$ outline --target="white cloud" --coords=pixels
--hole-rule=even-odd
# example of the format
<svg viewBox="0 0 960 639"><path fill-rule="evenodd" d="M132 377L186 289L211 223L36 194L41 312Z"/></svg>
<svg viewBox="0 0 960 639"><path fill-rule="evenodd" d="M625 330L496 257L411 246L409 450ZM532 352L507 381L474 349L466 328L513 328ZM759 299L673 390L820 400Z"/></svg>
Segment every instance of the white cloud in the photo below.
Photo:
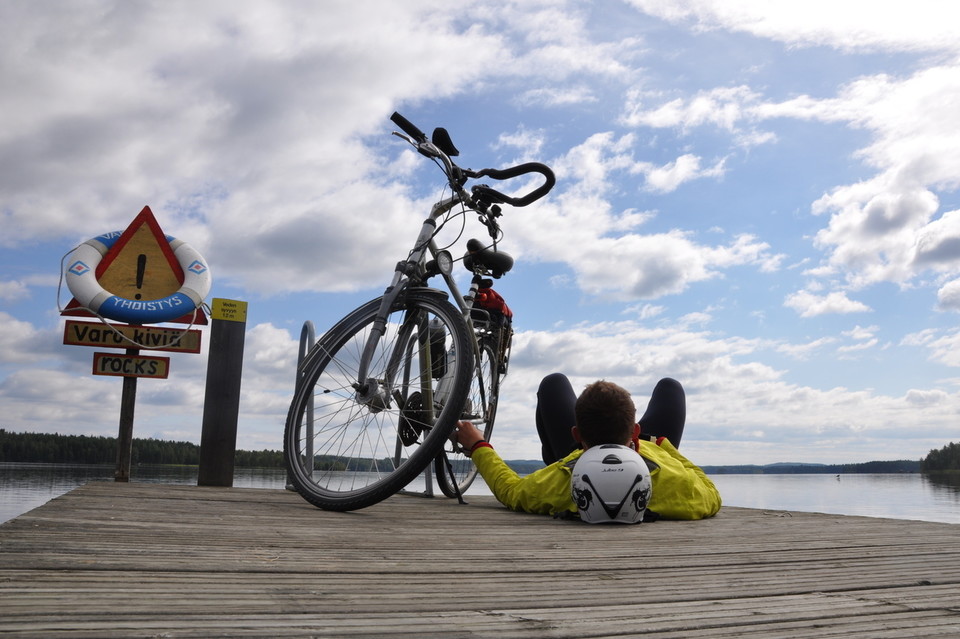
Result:
<svg viewBox="0 0 960 639"><path fill-rule="evenodd" d="M646 189L660 193L668 193L676 190L681 185L692 180L707 177L721 177L724 173L724 160L720 160L713 166L705 169L701 169L699 157L691 154L684 154L672 162L660 167L654 167L648 164L644 163L635 167L635 171L645 173L646 177Z"/></svg>
<svg viewBox="0 0 960 639"><path fill-rule="evenodd" d="M929 360L951 367L960 367L960 330L943 330L930 328L908 335L901 341L902 345L923 347L929 351Z"/></svg>
<svg viewBox="0 0 960 639"><path fill-rule="evenodd" d="M870 307L862 303L848 298L845 293L837 291L831 292L826 295L817 295L808 291L800 291L787 296L783 305L799 313L801 317L811 317L831 313L845 314L871 311Z"/></svg>
<svg viewBox="0 0 960 639"><path fill-rule="evenodd" d="M910 389L905 396L906 401L910 404L920 407L932 406L944 403L949 402L951 398L949 394L939 389L927 390Z"/></svg>
<svg viewBox="0 0 960 639"><path fill-rule="evenodd" d="M633 160L633 150L636 140L632 134L616 137L611 131L594 135L559 158L550 162L563 186L546 203L538 205L511 219L511 241L523 243L526 258L535 257L543 261L565 261L575 273L578 286L588 295L619 300L653 299L682 292L694 283L720 277L724 269L748 264L768 273L778 269L783 256L771 253L769 245L753 235L741 234L725 244L707 245L696 242L693 233L679 230L646 234L631 231L641 229L654 215L649 212L637 213L631 210L615 214L610 199L618 194L613 186L624 174L642 174L665 190L674 190L687 180L722 174L723 161L709 169L700 169L698 158L683 155L677 162L661 167Z"/></svg>
<svg viewBox="0 0 960 639"><path fill-rule="evenodd" d="M744 32L798 46L831 46L842 50L957 51L960 47L952 25L960 14L954 6L933 0L920 0L908 3L889 2L879 3L868 0L848 0L839 3L828 0L809 0L801 4L786 2L771 3L763 0L696 0L680 3L669 0L627 0L630 4L645 12L673 22L692 22L697 28L707 30L719 28Z"/></svg>
<svg viewBox="0 0 960 639"><path fill-rule="evenodd" d="M879 339L871 339L866 341L850 345L847 345L838 347L837 352L843 354L869 350L879 343Z"/></svg>
<svg viewBox="0 0 960 639"><path fill-rule="evenodd" d="M763 119L762 114L765 108L761 94L746 86L723 87L700 91L688 99L676 98L660 105L647 108L648 102L660 102L662 94L634 88L627 92L626 103L620 121L628 127L676 128L682 135L690 135L698 127L713 126L731 134L736 146L746 148L774 142L777 136L773 132L756 129L756 125Z"/></svg>
<svg viewBox="0 0 960 639"><path fill-rule="evenodd" d="M655 211L638 211L633 209L629 209L613 217L610 227L613 232L629 231L641 227L656 216Z"/></svg>
<svg viewBox="0 0 960 639"><path fill-rule="evenodd" d="M948 211L936 217L940 202L937 191L960 188L960 64L954 63L924 69L904 78L881 75L862 77L841 88L835 98L817 99L804 95L781 102L771 102L747 87L702 91L688 100L678 99L644 111L636 94L626 119L629 123L660 127L678 127L689 133L690 128L709 124L734 133L745 131L757 134L753 127L762 122L785 118L841 123L871 132L872 142L855 154L878 171L874 176L853 184L838 186L811 204L814 214L831 213L828 224L815 235L815 244L827 252L826 264L810 274L843 276L853 288L884 281L905 283L928 269L943 273L960 273L960 212Z"/></svg>
<svg viewBox="0 0 960 639"><path fill-rule="evenodd" d="M0 299L7 302L25 298L30 295L28 287L24 282L18 281L0 281Z"/></svg>
<svg viewBox="0 0 960 639"><path fill-rule="evenodd" d="M724 87L701 91L687 100L678 98L651 109L645 110L644 105L646 101L658 98L659 94L649 93L639 89L633 89L627 93L627 103L621 119L626 126L645 126L659 128L680 128L687 131L693 128L709 124L728 131L735 131L752 106L763 97L745 85L737 87Z"/></svg>
<svg viewBox="0 0 960 639"><path fill-rule="evenodd" d="M545 141L545 133L541 130L536 131L523 128L521 128L513 133L502 133L493 148L498 149L509 147L516 149L521 152L524 159L542 158L542 148Z"/></svg>
<svg viewBox="0 0 960 639"><path fill-rule="evenodd" d="M918 268L927 267L937 271L956 272L960 267L960 211L947 211L940 218L932 221L917 233L916 244L915 263Z"/></svg>
<svg viewBox="0 0 960 639"><path fill-rule="evenodd" d="M666 99L661 91L639 88L629 92L622 121L627 125L677 129L687 136L696 128L708 126L729 132L738 146L774 141L775 135L757 127L784 118L843 124L869 132L872 141L854 155L877 173L854 184L838 185L811 205L815 214L831 213L829 224L815 235L815 243L827 253L824 265L809 274L843 276L850 287L857 288L884 281L908 283L928 269L947 274L960 273L960 216L951 210L937 218L940 191L960 188L960 65L952 55L939 64L922 68L905 77L882 74L860 77L841 87L835 98L818 99L804 94L777 103L747 85L698 90L693 96ZM674 22L694 22L699 28L747 31L761 37L803 45L826 45L847 49L938 50L958 52L960 43L946 22L943 4L923 6L850 2L837 6L771 4L747 0L724 2L701 0L681 5L657 0L635 0L632 4L643 11Z"/></svg>
<svg viewBox="0 0 960 639"><path fill-rule="evenodd" d="M598 98L589 87L580 86L578 87L548 87L528 90L516 98L517 103L526 106L540 105L549 106L556 106L576 104L598 103Z"/></svg>
<svg viewBox="0 0 960 639"><path fill-rule="evenodd" d="M252 352L250 357L244 358L248 372L253 365L260 374L267 375L275 373L289 372L296 369L298 344L287 330L278 328L269 323L264 323L256 325L247 331L247 336L245 342L245 348L249 348ZM284 384L283 388L287 388L290 384Z"/></svg>
<svg viewBox="0 0 960 639"><path fill-rule="evenodd" d="M960 279L955 279L943 285L939 290L937 295L938 301L938 307L943 310L956 310L960 311Z"/></svg>
<svg viewBox="0 0 960 639"><path fill-rule="evenodd" d="M552 161L551 164L557 176L568 184L565 190L569 193L589 195L603 195L610 187L610 180L613 173L624 170L631 170L636 164L631 153L636 139L631 135L616 137L611 131L591 135L582 143L568 150L563 156Z"/></svg>
<svg viewBox="0 0 960 639"><path fill-rule="evenodd" d="M666 311L666 307L658 305L646 304L629 307L623 310L623 315L628 316L634 315L638 320L643 321L652 319L662 314Z"/></svg>
<svg viewBox="0 0 960 639"><path fill-rule="evenodd" d="M881 281L907 282L927 269L956 273L960 265L958 214L952 211L935 218L940 202L934 189L956 189L960 183L960 130L957 125L960 108L960 65L925 70L901 81L881 76L856 81L815 117L845 119L853 125L871 129L875 141L859 154L881 171L876 176L855 184L838 187L813 204L814 213L832 212L829 224L816 235L817 244L830 251L829 264L833 271L844 272L850 285L861 286Z"/></svg>
<svg viewBox="0 0 960 639"><path fill-rule="evenodd" d="M607 225L603 212L594 208L589 225L578 226L574 219L584 208L582 201L571 201L555 212L548 206L538 215L529 217L527 223L538 229L550 228L552 232L534 232L526 238L532 255L546 261L557 260L556 246L566 247L562 254L565 262L575 271L579 288L587 294L620 300L653 299L684 291L692 284L720 277L723 269L741 265L753 265L765 270L776 257L769 255L769 246L749 236L738 237L729 245L707 246L695 242L689 234L679 231L644 235L634 234L610 236L605 233L612 227Z"/></svg>
<svg viewBox="0 0 960 639"><path fill-rule="evenodd" d="M21 57L31 63L4 66L5 81L18 89L0 94L6 124L0 131L0 188L5 194L1 215L6 245L34 238L84 240L86 235L123 228L145 203L150 204L166 232L183 237L188 230L193 244L219 266L218 277L262 291L317 289L350 290L366 284L387 265L395 237L381 225L356 225L357 210L383 210L382 202L397 202L386 215L401 218L413 209L408 197L388 181L359 182L379 170L379 161L356 138L381 126L392 105L427 94L438 98L469 88L507 55L501 36L457 23L457 12L444 11L444 2L424 1L412 3L377 2L361 11L355 6L262 5L258 3L131 5L122 11L98 11L89 6L57 2L32 11L8 2L1 10L0 35L11 62ZM368 241L365 251L381 260L356 260L354 252L361 234ZM176 30L176 46L171 46L170 29ZM458 73L445 72L451 65L461 67ZM76 230L80 218L87 233Z"/></svg>
<svg viewBox="0 0 960 639"><path fill-rule="evenodd" d="M907 282L927 269L949 273L960 270L960 217L953 210L935 218L940 203L935 191L960 187L960 135L956 120L960 111L960 65L953 63L921 70L904 79L881 75L860 78L843 87L836 98L822 99L801 96L779 103L760 101L754 94L745 94L749 105L731 112L748 122L779 118L794 118L844 123L870 131L873 142L856 154L879 172L874 176L854 184L838 186L812 204L814 214L832 213L827 227L816 233L816 244L829 252L826 265L810 273L829 275L841 273L851 286L858 287L882 281Z"/></svg>
<svg viewBox="0 0 960 639"><path fill-rule="evenodd" d="M836 342L836 338L830 337L823 337L801 344L781 344L776 347L776 351L782 353L799 360L809 360L815 353Z"/></svg>
<svg viewBox="0 0 960 639"><path fill-rule="evenodd" d="M857 324L852 330L842 332L843 336L856 340L872 340L879 327L875 325L867 327L863 327Z"/></svg>
<svg viewBox="0 0 960 639"><path fill-rule="evenodd" d="M54 352L57 342L62 340L62 333L58 334L57 330L46 330L38 328L29 322L23 321L8 313L0 311L0 364L9 364L30 363L41 361Z"/></svg>

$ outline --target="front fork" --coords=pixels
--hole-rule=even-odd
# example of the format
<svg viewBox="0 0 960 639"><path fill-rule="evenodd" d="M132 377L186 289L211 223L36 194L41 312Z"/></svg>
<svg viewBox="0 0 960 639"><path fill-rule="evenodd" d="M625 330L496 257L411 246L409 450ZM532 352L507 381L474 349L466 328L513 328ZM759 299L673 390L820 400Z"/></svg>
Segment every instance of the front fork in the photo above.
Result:
<svg viewBox="0 0 960 639"><path fill-rule="evenodd" d="M419 369L418 385L421 399L418 419L423 421L428 426L433 424L436 417L434 412L435 402L433 383L434 357L445 357L445 353L432 353L429 322L425 313L417 309L412 313L408 310L403 318L391 351L387 355L387 364L382 379L368 376L369 367L386 331L387 319L407 285L400 285L385 293L364 348L358 372L358 382L354 384L357 401L375 413L390 409L395 405L402 410L411 393L401 394L401 388L408 388L411 358L415 356L412 351L416 346Z"/></svg>
<svg viewBox="0 0 960 639"><path fill-rule="evenodd" d="M386 330L387 319L398 298L407 286L396 279L395 284L388 288L381 299L380 305L369 334L359 363L357 380L354 384L358 403L366 406L374 413L390 408L391 404L392 381L404 356L400 347L391 352L384 380L380 380L367 376L370 364ZM402 338L402 332L408 330L408 322L405 318L401 333L398 337ZM403 339L398 339L398 346L406 343Z"/></svg>
<svg viewBox="0 0 960 639"><path fill-rule="evenodd" d="M387 319L396 302L410 285L411 278L418 275L428 250L432 256L438 251L433 238L437 230L437 220L461 201L461 195L455 195L434 204L428 218L424 220L412 251L406 260L398 263L391 283L385 291L359 363L357 381L354 385L358 401L377 413L391 406L392 383L399 361L395 359L395 354L391 354L387 377L382 382L368 376L368 370L386 329ZM432 388L430 383L422 384L432 398ZM453 279L446 276L448 283ZM407 327L406 317L403 328ZM428 372L433 369L426 367ZM429 364L429 352L427 358Z"/></svg>

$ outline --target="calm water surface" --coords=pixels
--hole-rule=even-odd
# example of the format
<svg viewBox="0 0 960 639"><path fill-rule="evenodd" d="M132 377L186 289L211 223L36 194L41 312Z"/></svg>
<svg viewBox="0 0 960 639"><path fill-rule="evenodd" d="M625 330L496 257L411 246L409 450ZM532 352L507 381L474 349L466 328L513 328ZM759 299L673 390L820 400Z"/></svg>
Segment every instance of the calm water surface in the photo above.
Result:
<svg viewBox="0 0 960 639"><path fill-rule="evenodd" d="M774 511L803 511L954 523L960 523L960 486L937 482L918 474L858 474L846 475L711 475L726 505L756 508ZM113 481L113 466L0 463L0 522L9 520L90 481ZM187 466L138 466L131 471L131 482L196 485L198 468ZM234 487L281 489L285 487L285 475L282 469L255 469L237 468L235 474ZM492 494L479 478L467 494ZM411 489L423 490L423 479L411 483Z"/></svg>
<svg viewBox="0 0 960 639"><path fill-rule="evenodd" d="M945 480L934 481L922 474L854 474L834 475L767 474L763 475L712 475L711 478L720 491L724 505L737 506L777 511L815 512L953 523L960 523L960 485L950 484Z"/></svg>

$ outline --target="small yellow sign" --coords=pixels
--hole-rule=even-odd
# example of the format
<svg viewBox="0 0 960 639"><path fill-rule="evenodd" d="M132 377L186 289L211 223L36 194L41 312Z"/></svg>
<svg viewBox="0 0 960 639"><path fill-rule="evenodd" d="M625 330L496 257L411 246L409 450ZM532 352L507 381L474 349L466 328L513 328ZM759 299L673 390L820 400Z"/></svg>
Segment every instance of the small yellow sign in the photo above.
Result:
<svg viewBox="0 0 960 639"><path fill-rule="evenodd" d="M212 310L211 317L215 320L222 320L238 322L246 322L247 316L247 302L243 301L229 300L218 298L213 298L212 303Z"/></svg>

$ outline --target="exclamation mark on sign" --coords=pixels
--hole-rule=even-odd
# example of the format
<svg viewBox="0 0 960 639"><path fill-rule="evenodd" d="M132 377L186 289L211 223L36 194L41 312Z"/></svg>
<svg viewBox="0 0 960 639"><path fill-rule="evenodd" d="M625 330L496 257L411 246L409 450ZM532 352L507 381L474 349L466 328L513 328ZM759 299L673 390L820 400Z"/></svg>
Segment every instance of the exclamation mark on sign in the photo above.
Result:
<svg viewBox="0 0 960 639"><path fill-rule="evenodd" d="M137 289L142 289L144 275L147 256L144 254L139 254L137 262L137 268L136 285ZM140 293L136 293L134 297L139 301L142 297Z"/></svg>

